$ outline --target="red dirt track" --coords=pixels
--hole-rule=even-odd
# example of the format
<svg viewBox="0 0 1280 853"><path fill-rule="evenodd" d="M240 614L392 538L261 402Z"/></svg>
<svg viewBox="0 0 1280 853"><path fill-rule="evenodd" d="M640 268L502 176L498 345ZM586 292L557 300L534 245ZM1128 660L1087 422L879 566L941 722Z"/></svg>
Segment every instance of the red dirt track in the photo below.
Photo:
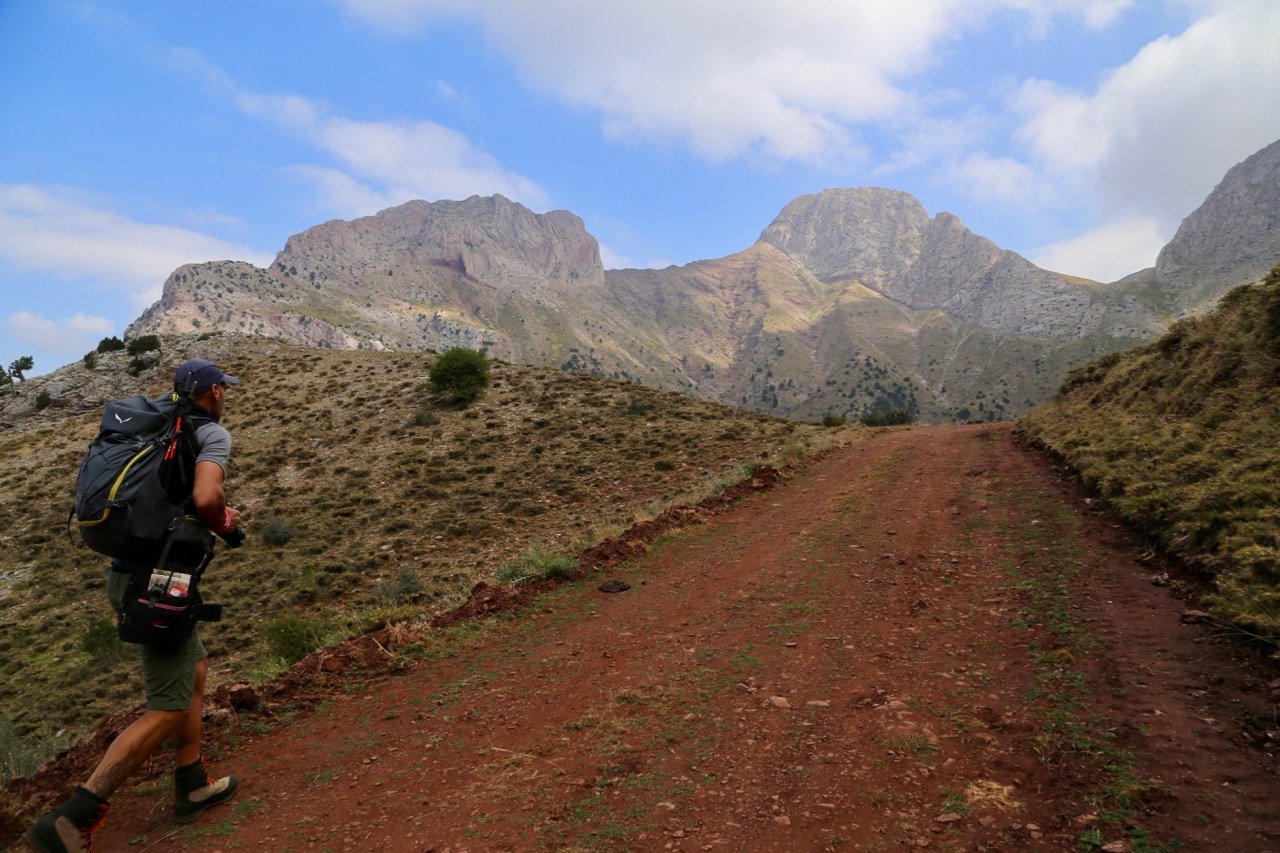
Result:
<svg viewBox="0 0 1280 853"><path fill-rule="evenodd" d="M1229 641L1181 618L1188 605L1150 579L1161 568L1142 560L1142 543L1081 497L1068 474L1014 441L1008 423L870 431L724 508L687 512L686 526L629 560L532 598L522 609L447 628L449 654L401 652L407 667L367 678L318 674L333 694L321 703L210 729L216 770L242 779L237 798L180 830L170 823L168 777L139 782L118 793L95 850L429 851L551 850L998 850L1157 849L1176 840L1183 850L1280 851L1276 700L1260 667L1238 663ZM607 579L623 579L631 589L610 595L596 588Z"/></svg>

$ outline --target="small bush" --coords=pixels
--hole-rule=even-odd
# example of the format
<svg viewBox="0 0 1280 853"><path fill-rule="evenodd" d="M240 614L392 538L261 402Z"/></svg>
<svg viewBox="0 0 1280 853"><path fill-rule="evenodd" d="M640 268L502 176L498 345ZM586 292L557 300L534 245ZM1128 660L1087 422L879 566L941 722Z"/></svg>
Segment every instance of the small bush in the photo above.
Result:
<svg viewBox="0 0 1280 853"><path fill-rule="evenodd" d="M91 370L96 367L97 359L97 353L92 351L85 354L83 358L83 362L86 367Z"/></svg>
<svg viewBox="0 0 1280 853"><path fill-rule="evenodd" d="M880 427L910 424L915 422L915 417L910 411L903 409L894 409L886 411L876 410L863 414L859 421L862 425L870 427Z"/></svg>
<svg viewBox="0 0 1280 853"><path fill-rule="evenodd" d="M439 417L434 413L427 409L423 409L416 412L412 419L412 425L418 427L433 426L439 424Z"/></svg>
<svg viewBox="0 0 1280 853"><path fill-rule="evenodd" d="M50 393L46 390L41 390L35 397L33 404L35 410L40 411L46 408L51 404L53 399Z"/></svg>
<svg viewBox="0 0 1280 853"><path fill-rule="evenodd" d="M382 581L376 589L376 596L385 603L394 605L411 602L420 596L424 590L421 581L416 573L409 569L401 567L395 577Z"/></svg>
<svg viewBox="0 0 1280 853"><path fill-rule="evenodd" d="M270 547L278 548L288 544L298 533L297 528L289 522L273 520L263 524L260 530L260 534L265 544Z"/></svg>
<svg viewBox="0 0 1280 853"><path fill-rule="evenodd" d="M567 580L573 577L577 567L576 561L573 557L546 552L539 549L535 549L504 565L496 573L497 580L508 585L517 586L544 579Z"/></svg>
<svg viewBox="0 0 1280 853"><path fill-rule="evenodd" d="M326 628L321 622L292 613L285 613L276 617L268 626L266 630L267 641L272 655L290 665L302 659L323 645Z"/></svg>
<svg viewBox="0 0 1280 853"><path fill-rule="evenodd" d="M844 415L840 415L833 413L827 413L822 420L822 425L825 427L835 427L844 426L846 423L846 418Z"/></svg>
<svg viewBox="0 0 1280 853"><path fill-rule="evenodd" d="M99 343L96 349L96 353L106 353L121 350L126 348L125 343L117 337L112 336L102 339Z"/></svg>
<svg viewBox="0 0 1280 853"><path fill-rule="evenodd" d="M131 359L127 367L127 373L131 376L137 377L144 371L154 366L158 361L158 357L153 355L140 355Z"/></svg>
<svg viewBox="0 0 1280 853"><path fill-rule="evenodd" d="M137 356L147 352L156 351L161 350L161 346L158 336L154 335L145 335L130 340L127 344L127 351L129 355Z"/></svg>
<svg viewBox="0 0 1280 853"><path fill-rule="evenodd" d="M437 359L429 370L429 382L433 391L444 396L452 404L465 405L475 400L489 384L490 362L483 353L456 346L448 350Z"/></svg>

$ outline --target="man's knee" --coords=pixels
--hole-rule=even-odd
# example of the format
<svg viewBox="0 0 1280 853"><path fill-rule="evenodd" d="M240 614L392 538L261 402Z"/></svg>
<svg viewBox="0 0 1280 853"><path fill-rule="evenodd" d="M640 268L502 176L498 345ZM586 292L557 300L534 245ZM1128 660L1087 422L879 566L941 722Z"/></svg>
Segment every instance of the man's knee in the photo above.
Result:
<svg viewBox="0 0 1280 853"><path fill-rule="evenodd" d="M156 726L168 729L171 729L180 724L188 712L187 708L180 709L150 710L146 711L145 716L152 718Z"/></svg>
<svg viewBox="0 0 1280 853"><path fill-rule="evenodd" d="M139 734L143 734L146 739L155 738L162 740L168 739L179 729L187 713L186 709L170 710L161 710L147 709L134 725L138 727Z"/></svg>

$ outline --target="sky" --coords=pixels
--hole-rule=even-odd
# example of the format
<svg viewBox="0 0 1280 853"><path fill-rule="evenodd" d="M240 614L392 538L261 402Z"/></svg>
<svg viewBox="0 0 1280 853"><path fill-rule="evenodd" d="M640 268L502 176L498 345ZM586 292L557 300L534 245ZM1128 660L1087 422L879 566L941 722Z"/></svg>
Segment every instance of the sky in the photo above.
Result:
<svg viewBox="0 0 1280 853"><path fill-rule="evenodd" d="M878 186L910 191L930 213L952 212L975 232L1050 269L1109 282L1146 266L1231 167L1280 136L1280 3L1275 0L338 0L233 0L200 4L147 0L0 0L0 368L31 354L38 375L78 359L158 300L167 275L181 264L233 258L266 267L290 235L327 220L362 217L411 199L441 200L499 193L538 212L566 208L583 218L608 267L657 267L725 256L749 247L789 200L832 187Z"/></svg>

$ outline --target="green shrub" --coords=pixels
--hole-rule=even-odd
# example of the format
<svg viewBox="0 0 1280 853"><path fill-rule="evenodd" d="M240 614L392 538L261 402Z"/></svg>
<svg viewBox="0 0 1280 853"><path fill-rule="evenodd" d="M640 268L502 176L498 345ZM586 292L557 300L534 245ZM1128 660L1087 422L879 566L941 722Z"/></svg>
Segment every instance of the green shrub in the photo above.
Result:
<svg viewBox="0 0 1280 853"><path fill-rule="evenodd" d="M393 605L408 603L419 597L424 590L420 579L416 573L410 569L401 567L393 578L386 579L379 584L375 591L376 597L385 603Z"/></svg>
<svg viewBox="0 0 1280 853"><path fill-rule="evenodd" d="M444 396L448 402L457 405L468 405L488 386L489 380L490 363L484 353L456 346L448 350L439 357L430 368L429 380L432 390Z"/></svg>
<svg viewBox="0 0 1280 853"><path fill-rule="evenodd" d="M36 396L33 402L34 410L40 411L46 408L52 403L53 399L50 393L46 390L41 390Z"/></svg>
<svg viewBox="0 0 1280 853"><path fill-rule="evenodd" d="M298 534L298 530L292 523L276 520L271 520L261 525L260 534L265 544L270 547L278 548L288 544Z"/></svg>
<svg viewBox="0 0 1280 853"><path fill-rule="evenodd" d="M420 427L437 425L439 422L439 417L433 412L427 409L421 409L415 413L411 421L413 426Z"/></svg>
<svg viewBox="0 0 1280 853"><path fill-rule="evenodd" d="M915 423L915 416L909 411L905 409L892 409L890 410L875 410L868 412L861 416L860 423L865 426L872 427L882 427Z"/></svg>
<svg viewBox="0 0 1280 853"><path fill-rule="evenodd" d="M126 345L119 337L111 336L101 340L97 346L96 353L105 353L125 349Z"/></svg>
<svg viewBox="0 0 1280 853"><path fill-rule="evenodd" d="M137 356L147 352L161 350L161 345L158 336L154 335L145 335L129 340L126 347L129 355Z"/></svg>
<svg viewBox="0 0 1280 853"><path fill-rule="evenodd" d="M496 574L497 580L508 585L517 586L544 579L567 580L573 577L577 567L577 561L571 556L555 554L538 549L534 549L503 565Z"/></svg>
<svg viewBox="0 0 1280 853"><path fill-rule="evenodd" d="M93 369L96 367L97 359L97 354L92 351L85 354L83 358L84 365L89 369Z"/></svg>
<svg viewBox="0 0 1280 853"><path fill-rule="evenodd" d="M834 427L845 426L847 417L833 413L827 413L822 420L822 425L825 427Z"/></svg>
<svg viewBox="0 0 1280 853"><path fill-rule="evenodd" d="M322 622L293 613L284 613L273 619L266 629L267 640L272 655L290 665L302 659L323 645L327 628Z"/></svg>

